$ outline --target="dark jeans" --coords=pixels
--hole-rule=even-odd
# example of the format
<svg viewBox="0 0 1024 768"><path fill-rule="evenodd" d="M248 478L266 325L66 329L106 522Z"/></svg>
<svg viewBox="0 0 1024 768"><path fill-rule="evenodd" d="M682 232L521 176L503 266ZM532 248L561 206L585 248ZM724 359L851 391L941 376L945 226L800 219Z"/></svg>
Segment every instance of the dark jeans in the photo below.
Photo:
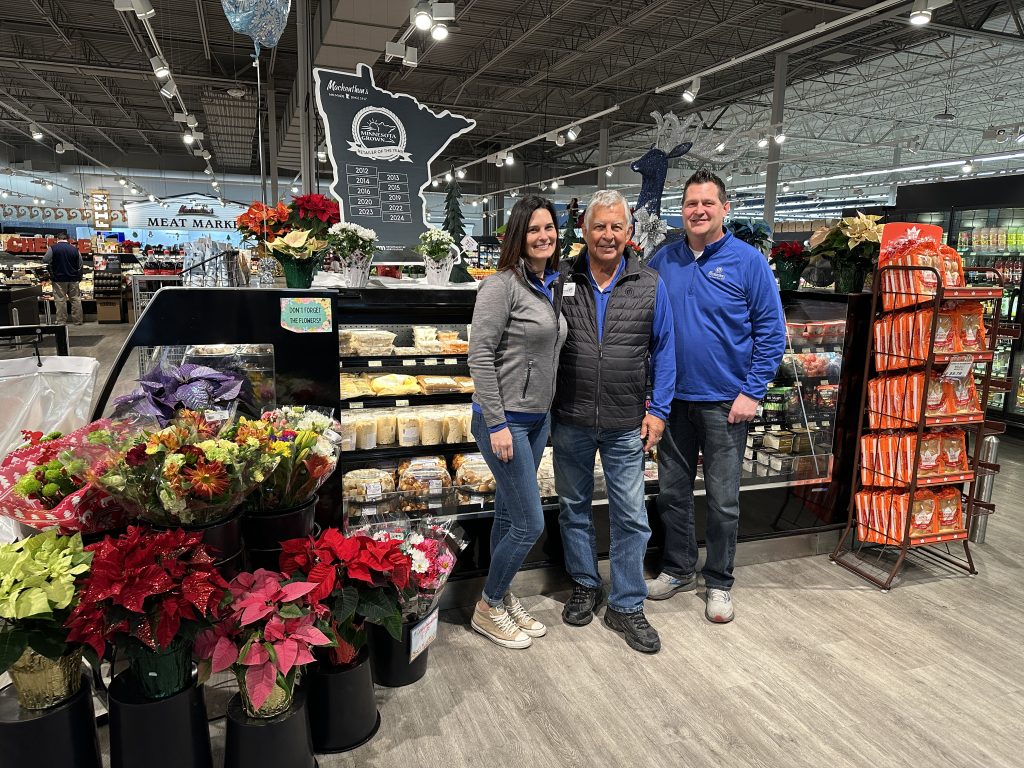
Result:
<svg viewBox="0 0 1024 768"><path fill-rule="evenodd" d="M536 475L549 431L549 416L533 425L509 423L513 441L513 459L508 462L499 461L491 449L490 434L482 415L474 412L472 419L472 431L482 455L494 476L496 485L495 506L490 542L491 560L482 598L491 606L498 605L509 591L513 577L521 567L527 555L544 530L544 518Z"/></svg>
<svg viewBox="0 0 1024 768"><path fill-rule="evenodd" d="M693 488L697 469L698 452L703 452L703 471L708 507L706 533L706 559L703 574L707 588L730 590L734 582L733 569L740 512L739 491L747 428L747 423L729 424L727 418L733 402L701 402L674 400L667 425L658 449L660 490L657 505L665 530L663 572L678 578L684 578L695 572L698 556L697 538L695 533Z"/></svg>

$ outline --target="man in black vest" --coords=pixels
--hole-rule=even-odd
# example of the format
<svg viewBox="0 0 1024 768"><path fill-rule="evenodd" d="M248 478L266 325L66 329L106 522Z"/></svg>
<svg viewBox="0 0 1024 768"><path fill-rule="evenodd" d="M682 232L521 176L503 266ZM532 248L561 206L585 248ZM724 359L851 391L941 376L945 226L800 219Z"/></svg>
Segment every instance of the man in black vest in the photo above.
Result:
<svg viewBox="0 0 1024 768"><path fill-rule="evenodd" d="M77 248L69 243L67 234L63 232L57 235L57 242L46 251L42 262L49 268L54 301L56 306L57 324L66 326L68 318L67 301L71 301L72 309L71 316L75 325L83 325L83 313L80 288L79 284L83 274L83 259Z"/></svg>
<svg viewBox="0 0 1024 768"><path fill-rule="evenodd" d="M630 648L651 654L661 649L658 634L645 618L642 604L647 596L642 563L650 535L644 496L644 453L659 441L671 404L675 375L673 322L667 292L657 273L639 263L637 256L625 248L632 233L628 204L620 193L606 190L596 193L585 211L583 228L586 248L575 260L562 266L565 274L562 309L568 324L568 336L561 353L551 427L556 487L560 500L560 523L567 569L574 587L562 614L564 622L577 626L588 624L605 596L597 566L596 539L592 516L595 456L600 450L606 481L609 508L611 587L604 623L623 634ZM650 406L646 405L649 369L653 388Z"/></svg>

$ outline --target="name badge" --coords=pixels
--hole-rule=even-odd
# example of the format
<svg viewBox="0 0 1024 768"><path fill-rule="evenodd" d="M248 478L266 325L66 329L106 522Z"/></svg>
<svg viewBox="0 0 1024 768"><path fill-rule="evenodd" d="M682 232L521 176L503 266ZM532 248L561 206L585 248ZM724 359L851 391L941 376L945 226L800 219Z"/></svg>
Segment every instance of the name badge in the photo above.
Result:
<svg viewBox="0 0 1024 768"><path fill-rule="evenodd" d="M575 282L566 282L563 287L563 298L571 298L575 296L576 289L577 285Z"/></svg>

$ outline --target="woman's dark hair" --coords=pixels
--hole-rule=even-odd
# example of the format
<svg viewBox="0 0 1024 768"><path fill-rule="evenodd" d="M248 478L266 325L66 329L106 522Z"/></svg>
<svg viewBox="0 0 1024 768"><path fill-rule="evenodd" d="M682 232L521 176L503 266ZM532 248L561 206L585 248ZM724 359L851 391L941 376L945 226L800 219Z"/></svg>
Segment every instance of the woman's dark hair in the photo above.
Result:
<svg viewBox="0 0 1024 768"><path fill-rule="evenodd" d="M558 219L556 211L551 201L536 195L527 195L518 201L513 207L510 213L497 267L498 271L517 269L526 252L526 237L532 215L537 209L546 209L550 214L556 230L555 250L548 260L547 268L557 271L559 267L560 245L558 234Z"/></svg>

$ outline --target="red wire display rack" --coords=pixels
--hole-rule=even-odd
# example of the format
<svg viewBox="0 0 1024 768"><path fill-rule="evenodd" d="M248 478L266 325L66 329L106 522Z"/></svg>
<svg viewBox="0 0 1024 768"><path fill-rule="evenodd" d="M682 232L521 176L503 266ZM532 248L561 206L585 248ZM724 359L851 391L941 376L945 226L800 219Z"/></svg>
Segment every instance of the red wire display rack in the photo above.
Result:
<svg viewBox="0 0 1024 768"><path fill-rule="evenodd" d="M980 461L979 453L983 435L1002 431L1004 425L984 419L992 376L994 333L986 333L983 343L976 337L971 351L956 351L957 342L949 339L950 322L957 327L964 302L987 302L1001 297L1001 275L990 268L964 268L974 287L944 287L941 271L931 266L884 265L878 270L873 290L872 313L875 323L865 364L865 380L869 382L862 396L852 495L846 525L830 559L885 591L891 587L911 553L977 574L967 537L973 515L991 513L993 506L974 500L977 481L982 474L998 472L998 466ZM886 329L911 329L898 346ZM996 300L990 327L999 328L999 304ZM956 542L962 542L963 554L957 553Z"/></svg>

